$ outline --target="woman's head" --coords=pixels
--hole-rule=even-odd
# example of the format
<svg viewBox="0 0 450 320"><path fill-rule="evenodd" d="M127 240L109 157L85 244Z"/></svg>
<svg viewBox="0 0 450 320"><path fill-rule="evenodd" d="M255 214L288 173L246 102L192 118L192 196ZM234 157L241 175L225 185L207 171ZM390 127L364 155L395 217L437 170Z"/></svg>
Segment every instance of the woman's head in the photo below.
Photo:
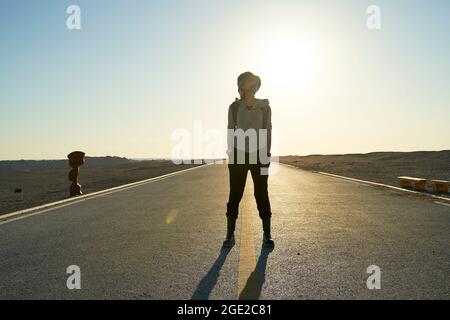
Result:
<svg viewBox="0 0 450 320"><path fill-rule="evenodd" d="M238 89L241 99L242 99L247 96L254 96L259 89L261 85L261 79L257 76L250 72L245 72L240 75L239 76L237 81L238 83Z"/></svg>

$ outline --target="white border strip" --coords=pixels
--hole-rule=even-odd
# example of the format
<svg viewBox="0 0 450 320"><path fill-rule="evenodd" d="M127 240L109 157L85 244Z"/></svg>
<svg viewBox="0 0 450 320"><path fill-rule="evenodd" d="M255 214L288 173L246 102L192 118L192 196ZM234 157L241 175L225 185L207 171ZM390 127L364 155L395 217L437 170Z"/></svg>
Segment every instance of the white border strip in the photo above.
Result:
<svg viewBox="0 0 450 320"><path fill-rule="evenodd" d="M191 168L180 170L167 174L131 183L107 189L83 195L54 202L30 208L9 213L0 216L0 225L11 220L20 216L29 216L66 206L104 195L109 194L131 188L139 186L145 184L157 181L180 174L185 173L189 171L208 166L213 163L207 163Z"/></svg>
<svg viewBox="0 0 450 320"><path fill-rule="evenodd" d="M446 201L450 201L450 198L435 195L406 189L389 185L385 184L368 181L342 176L328 173L319 171L316 172L319 174L329 176L336 178L352 181L375 186L387 188L392 189L398 191L406 192L418 195L431 197L437 199Z"/></svg>
<svg viewBox="0 0 450 320"><path fill-rule="evenodd" d="M449 207L450 207L450 203L445 203L437 201L433 201L437 204L442 205Z"/></svg>
<svg viewBox="0 0 450 320"><path fill-rule="evenodd" d="M418 192L419 191L410 190L385 184L358 179L348 177L329 173L318 171L308 171L310 172L317 173L323 175L341 179L359 183L381 187L392 189L398 191L410 193L423 196L426 196L441 200L448 201L450 202L450 198L426 193ZM302 170L304 170L300 168L293 165L287 164L283 164L282 162L283 165L291 167L297 169Z"/></svg>

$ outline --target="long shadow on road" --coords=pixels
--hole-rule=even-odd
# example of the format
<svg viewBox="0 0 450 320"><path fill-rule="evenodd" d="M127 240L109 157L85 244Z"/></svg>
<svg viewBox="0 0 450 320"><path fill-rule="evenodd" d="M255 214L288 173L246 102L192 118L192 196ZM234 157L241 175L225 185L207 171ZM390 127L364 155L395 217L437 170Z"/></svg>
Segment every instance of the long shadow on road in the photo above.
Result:
<svg viewBox="0 0 450 320"><path fill-rule="evenodd" d="M258 300L260 297L262 288L265 281L266 269L267 262L269 254L273 251L273 248L268 248L262 247L255 269L251 274L248 279L244 288L239 296L239 300Z"/></svg>
<svg viewBox="0 0 450 320"><path fill-rule="evenodd" d="M222 266L223 266L227 256L232 248L222 247L219 255L214 263L206 275L202 279L199 283L196 289L191 298L193 300L207 300L217 282Z"/></svg>
<svg viewBox="0 0 450 320"><path fill-rule="evenodd" d="M258 300L260 297L262 288L265 281L266 267L269 254L273 251L273 248L268 248L262 247L255 269L249 277L244 288L239 296L239 300ZM221 269L225 262L228 255L232 248L222 248L218 257L208 272L199 283L191 298L193 300L204 300L208 299L213 289L217 282Z"/></svg>

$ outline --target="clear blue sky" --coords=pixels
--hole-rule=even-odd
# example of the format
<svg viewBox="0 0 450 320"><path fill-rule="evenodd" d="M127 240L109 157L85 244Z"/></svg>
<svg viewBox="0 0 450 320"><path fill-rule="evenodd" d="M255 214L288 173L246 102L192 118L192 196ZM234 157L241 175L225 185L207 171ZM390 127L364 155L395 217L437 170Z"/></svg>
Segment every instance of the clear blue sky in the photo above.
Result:
<svg viewBox="0 0 450 320"><path fill-rule="evenodd" d="M118 1L114 0L64 1L32 1L0 0L0 159L41 159L64 158L71 151L79 149L91 155L117 155L131 157L169 157L174 144L169 137L176 128L193 129L193 121L202 121L203 127L225 130L227 109L236 95L236 77L241 72L250 70L260 75L264 83L258 95L271 101L274 129L279 130L279 154L341 153L392 150L435 150L450 149L450 1L364 1L279 1L242 0L202 1ZM377 4L382 10L382 28L376 32L366 29L366 7L371 4ZM82 30L72 32L66 28L66 9L72 3L81 7Z"/></svg>

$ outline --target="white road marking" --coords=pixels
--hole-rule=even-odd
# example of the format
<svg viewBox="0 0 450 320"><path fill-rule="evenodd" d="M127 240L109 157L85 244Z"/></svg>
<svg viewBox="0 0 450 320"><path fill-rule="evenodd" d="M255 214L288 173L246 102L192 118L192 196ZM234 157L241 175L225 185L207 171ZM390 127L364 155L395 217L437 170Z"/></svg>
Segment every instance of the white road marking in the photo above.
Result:
<svg viewBox="0 0 450 320"><path fill-rule="evenodd" d="M435 203L441 205L445 206L450 207L450 204L449 203L445 203L437 201L435 201Z"/></svg>
<svg viewBox="0 0 450 320"><path fill-rule="evenodd" d="M106 195L151 183L155 182L180 174L193 170L211 165L211 163L203 165L177 171L167 174L119 186L91 193L73 198L66 199L23 210L21 210L0 216L0 225L6 224L15 221L19 220L67 206Z"/></svg>
<svg viewBox="0 0 450 320"><path fill-rule="evenodd" d="M398 191L424 196L430 197L432 198L450 202L450 198L416 191L393 186L381 183L378 183L349 177L328 173L319 171L315 171L312 173L317 173L323 175L335 178L344 180L348 182L358 183L358 184L375 186L392 189ZM294 166L292 165L284 164L282 165L287 166L293 168L302 170L302 169Z"/></svg>

